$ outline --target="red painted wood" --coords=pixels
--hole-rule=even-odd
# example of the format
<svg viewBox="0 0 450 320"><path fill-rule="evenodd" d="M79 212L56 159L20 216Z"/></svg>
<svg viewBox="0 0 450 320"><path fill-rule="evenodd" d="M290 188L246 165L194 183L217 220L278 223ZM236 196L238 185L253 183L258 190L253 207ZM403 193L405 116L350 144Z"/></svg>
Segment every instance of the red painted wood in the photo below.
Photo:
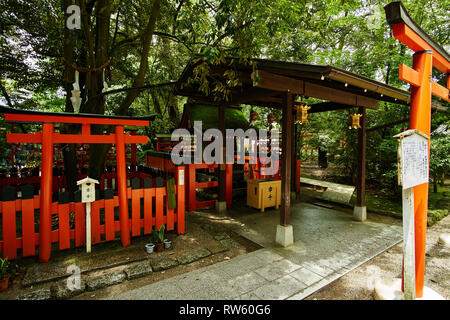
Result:
<svg viewBox="0 0 450 320"><path fill-rule="evenodd" d="M104 202L104 200L98 200L91 203L91 238L92 244L95 244L100 243L101 239L100 230L100 212L101 202Z"/></svg>
<svg viewBox="0 0 450 320"><path fill-rule="evenodd" d="M144 189L144 234L150 234L153 225L152 221L153 203L153 197L155 197L155 188L150 188L152 189Z"/></svg>
<svg viewBox="0 0 450 320"><path fill-rule="evenodd" d="M3 238L3 257L5 258L12 259L16 258L17 254L16 235L16 201L5 201L1 202L2 208L2 216Z"/></svg>
<svg viewBox="0 0 450 320"><path fill-rule="evenodd" d="M132 216L132 221L131 228L132 236L138 236L141 234L140 229L140 198L141 200L140 193L141 189L132 189L131 193L131 197L132 203L131 202Z"/></svg>
<svg viewBox="0 0 450 320"><path fill-rule="evenodd" d="M75 212L75 245L78 247L86 244L86 237L85 208L85 204L80 202L76 202L74 206Z"/></svg>
<svg viewBox="0 0 450 320"><path fill-rule="evenodd" d="M155 210L156 220L155 224L157 229L159 230L160 228L164 223L163 219L164 211L164 198L165 188L163 187L158 187L160 188L155 188Z"/></svg>
<svg viewBox="0 0 450 320"><path fill-rule="evenodd" d="M59 246L60 250L62 250L70 248L70 223L69 208L69 204L67 203L65 204L59 204L58 207L59 240Z"/></svg>
<svg viewBox="0 0 450 320"><path fill-rule="evenodd" d="M105 239L106 241L110 241L115 239L114 215L114 199L107 199L103 202L105 202Z"/></svg>
<svg viewBox="0 0 450 320"><path fill-rule="evenodd" d="M30 256L34 256L36 252L35 251L35 239L34 234L35 236L34 219L34 199L21 200L22 204L22 240L23 256L25 257Z"/></svg>

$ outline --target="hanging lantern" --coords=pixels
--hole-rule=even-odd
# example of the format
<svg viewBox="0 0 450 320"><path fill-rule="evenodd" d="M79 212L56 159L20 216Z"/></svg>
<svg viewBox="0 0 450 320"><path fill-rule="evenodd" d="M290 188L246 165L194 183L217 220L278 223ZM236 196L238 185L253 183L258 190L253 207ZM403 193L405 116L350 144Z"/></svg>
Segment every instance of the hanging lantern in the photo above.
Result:
<svg viewBox="0 0 450 320"><path fill-rule="evenodd" d="M349 118L351 122L351 126L350 124L349 129L357 129L361 128L360 123L360 119L362 116L362 114L355 114L357 113L349 115Z"/></svg>
<svg viewBox="0 0 450 320"><path fill-rule="evenodd" d="M250 125L251 125L253 121L257 120L259 116L257 112L252 110L251 109L250 116Z"/></svg>
<svg viewBox="0 0 450 320"><path fill-rule="evenodd" d="M298 106L295 107L296 111L296 122L301 124L305 123L309 123L308 118L308 110L312 108L311 107L306 105L304 107L303 103L300 107Z"/></svg>
<svg viewBox="0 0 450 320"><path fill-rule="evenodd" d="M251 122L257 120L259 116L257 112L252 110L251 109L250 116L250 120Z"/></svg>
<svg viewBox="0 0 450 320"><path fill-rule="evenodd" d="M275 117L271 112L268 116L267 120L269 124L271 124L275 121Z"/></svg>

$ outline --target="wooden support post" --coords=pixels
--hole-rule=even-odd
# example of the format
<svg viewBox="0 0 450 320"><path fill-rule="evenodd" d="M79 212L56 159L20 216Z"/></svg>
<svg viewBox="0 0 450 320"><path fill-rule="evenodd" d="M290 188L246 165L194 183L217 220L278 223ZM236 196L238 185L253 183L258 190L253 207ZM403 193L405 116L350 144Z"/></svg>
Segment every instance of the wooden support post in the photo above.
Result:
<svg viewBox="0 0 450 320"><path fill-rule="evenodd" d="M131 162L130 167L132 172L138 171L137 170L137 146L134 142L132 145L131 143ZM131 133L132 136L136 136L136 130L132 130Z"/></svg>
<svg viewBox="0 0 450 320"><path fill-rule="evenodd" d="M223 146L221 151L221 155L222 163L218 165L219 169L219 194L218 203L215 205L219 212L223 211L224 205L226 206L226 166L225 162L226 158L226 141L225 118L225 106L220 104L218 109L219 123L219 128L222 134L223 141Z"/></svg>
<svg viewBox="0 0 450 320"><path fill-rule="evenodd" d="M128 205L127 190L126 167L126 158L124 136L124 126L116 126L115 130L116 138L116 150L117 172L117 179L119 203L120 223L121 241L124 248L130 244L129 216Z"/></svg>
<svg viewBox="0 0 450 320"><path fill-rule="evenodd" d="M357 168L357 181L356 185L357 191L357 198L353 213L353 219L357 221L365 221L367 217L365 202L365 186L366 164L366 128L367 124L366 117L366 110L364 107L360 107L358 111L359 114L362 114L361 120L361 127L358 131L358 145Z"/></svg>
<svg viewBox="0 0 450 320"><path fill-rule="evenodd" d="M297 134L298 124L293 124L293 130L291 148L292 148L291 159L291 163L292 177L296 177L291 179L291 190L294 194L295 193L297 188L296 187L297 167L296 159L297 157ZM294 115L295 111L293 109L293 119L295 119Z"/></svg>
<svg viewBox="0 0 450 320"><path fill-rule="evenodd" d="M413 188L408 188L402 190L403 230L403 263L402 286L404 294L406 300L416 300L415 275L415 263L414 240L414 195Z"/></svg>
<svg viewBox="0 0 450 320"><path fill-rule="evenodd" d="M366 164L366 127L367 123L366 118L366 108L360 107L358 111L359 114L362 114L361 121L361 127L358 131L358 153L357 176L357 206L361 207L365 207L365 186Z"/></svg>
<svg viewBox="0 0 450 320"><path fill-rule="evenodd" d="M44 122L42 132L42 149L41 172L40 203L39 243L39 262L48 262L51 256L51 227L52 205L52 187L53 165L53 138L54 124Z"/></svg>
<svg viewBox="0 0 450 320"><path fill-rule="evenodd" d="M417 52L413 57L413 67L420 75L420 86L411 86L411 99L410 122L410 129L417 129L430 137L431 123L431 91L432 55L432 51ZM426 236L427 220L428 194L428 182L414 187L414 208L415 214L414 218L415 224L415 261L416 283L416 296L419 298L423 296L425 264Z"/></svg>
<svg viewBox="0 0 450 320"><path fill-rule="evenodd" d="M280 226L288 226L290 223L290 202L291 180L292 149L292 144L291 140L293 135L293 119L292 114L293 96L290 92L286 92L283 98L282 135L282 166L281 170L282 174L281 177L282 181L280 217Z"/></svg>

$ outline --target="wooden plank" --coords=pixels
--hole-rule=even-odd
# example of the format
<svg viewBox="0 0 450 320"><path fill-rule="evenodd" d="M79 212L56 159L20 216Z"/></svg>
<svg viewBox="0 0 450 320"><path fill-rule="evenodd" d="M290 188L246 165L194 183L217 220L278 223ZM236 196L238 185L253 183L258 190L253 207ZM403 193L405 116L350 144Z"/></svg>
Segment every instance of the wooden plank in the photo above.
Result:
<svg viewBox="0 0 450 320"><path fill-rule="evenodd" d="M36 252L35 251L35 237L34 216L35 212L34 203L34 199L32 198L30 199L23 199L22 202L22 242L23 256L25 257L30 256L34 256Z"/></svg>
<svg viewBox="0 0 450 320"><path fill-rule="evenodd" d="M2 211L2 218L3 240L3 257L11 260L17 257L16 231L16 199L11 201L1 201Z"/></svg>
<svg viewBox="0 0 450 320"><path fill-rule="evenodd" d="M163 220L164 216L164 194L165 192L164 187L159 187L155 188L155 212L156 220L155 225L158 230L159 230L162 225L164 224Z"/></svg>
<svg viewBox="0 0 450 320"><path fill-rule="evenodd" d="M155 188L145 188L144 191L144 234L150 234L153 225L152 221L153 207L153 197L155 197Z"/></svg>
<svg viewBox="0 0 450 320"><path fill-rule="evenodd" d="M70 222L69 207L69 203L66 203L62 204L58 204L58 214L59 244L59 249L62 250L70 248Z"/></svg>
<svg viewBox="0 0 450 320"><path fill-rule="evenodd" d="M253 86L255 87L277 91L285 92L289 90L292 94L303 94L303 80L300 80L272 73L262 70L256 70L255 75L253 81Z"/></svg>
<svg viewBox="0 0 450 320"><path fill-rule="evenodd" d="M114 198L113 191L112 189L108 189L106 190L105 191L105 211L104 209L105 215L105 239L106 241L110 241L115 239L114 215Z"/></svg>
<svg viewBox="0 0 450 320"><path fill-rule="evenodd" d="M446 88L433 81L432 84L432 94L446 101L450 102L449 97L449 89Z"/></svg>
<svg viewBox="0 0 450 320"><path fill-rule="evenodd" d="M132 189L131 194L131 207L132 211L131 216L132 214L131 222L132 236L138 236L141 234L140 229L140 210L141 212L140 203L140 198L141 200L140 193L141 189Z"/></svg>
<svg viewBox="0 0 450 320"><path fill-rule="evenodd" d="M104 200L97 200L91 203L91 234L92 244L97 244L101 242L100 225L100 207L103 206L104 208Z"/></svg>
<svg viewBox="0 0 450 320"><path fill-rule="evenodd" d="M75 213L75 244L77 247L80 246L85 245L86 241L86 234L85 213L85 204L80 202L76 202L74 205Z"/></svg>
<svg viewBox="0 0 450 320"><path fill-rule="evenodd" d="M415 70L403 64L400 64L399 69L399 79L403 81L407 82L412 85L417 87L421 85L420 84L419 73Z"/></svg>
<svg viewBox="0 0 450 320"><path fill-rule="evenodd" d="M358 95L337 89L333 88L324 87L315 83L305 82L305 91L304 95L308 97L312 97L348 105L365 107L373 109L378 109L378 101L374 99Z"/></svg>

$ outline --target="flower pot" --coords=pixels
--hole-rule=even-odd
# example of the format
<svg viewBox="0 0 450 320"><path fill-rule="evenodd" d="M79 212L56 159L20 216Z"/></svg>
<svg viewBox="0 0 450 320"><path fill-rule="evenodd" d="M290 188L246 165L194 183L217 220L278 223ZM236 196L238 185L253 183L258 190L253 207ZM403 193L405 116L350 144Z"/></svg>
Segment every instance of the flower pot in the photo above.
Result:
<svg viewBox="0 0 450 320"><path fill-rule="evenodd" d="M156 243L155 246L155 251L158 252L162 252L164 248L164 243L162 242L160 243Z"/></svg>
<svg viewBox="0 0 450 320"><path fill-rule="evenodd" d="M9 285L9 281L10 275L7 275L4 279L0 280L0 292L6 291L7 290Z"/></svg>
<svg viewBox="0 0 450 320"><path fill-rule="evenodd" d="M147 253L153 253L153 252L155 245L153 243L149 243L145 245L145 246Z"/></svg>
<svg viewBox="0 0 450 320"><path fill-rule="evenodd" d="M164 242L164 247L165 249L169 249L171 246L171 241L167 239L165 239Z"/></svg>

